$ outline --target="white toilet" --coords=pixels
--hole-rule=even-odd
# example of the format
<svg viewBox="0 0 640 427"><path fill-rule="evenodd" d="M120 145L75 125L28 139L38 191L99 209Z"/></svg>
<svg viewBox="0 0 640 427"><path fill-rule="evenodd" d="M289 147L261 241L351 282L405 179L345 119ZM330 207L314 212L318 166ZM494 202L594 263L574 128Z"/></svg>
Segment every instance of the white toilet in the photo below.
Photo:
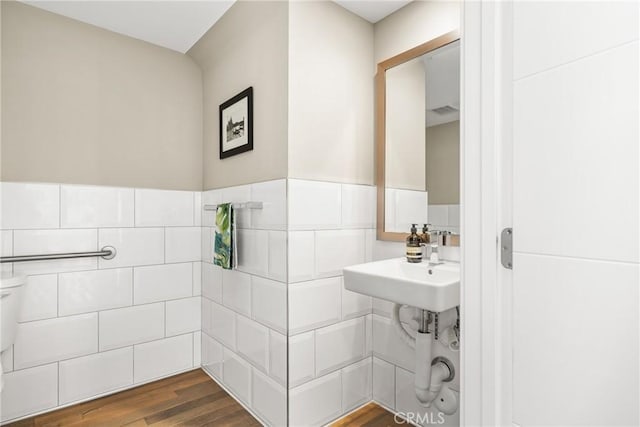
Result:
<svg viewBox="0 0 640 427"><path fill-rule="evenodd" d="M11 347L14 342L15 334L17 329L18 315L21 308L23 291L26 280L26 276L15 276L2 274L0 278L0 354ZM0 392L4 386L3 374L4 370L0 356Z"/></svg>

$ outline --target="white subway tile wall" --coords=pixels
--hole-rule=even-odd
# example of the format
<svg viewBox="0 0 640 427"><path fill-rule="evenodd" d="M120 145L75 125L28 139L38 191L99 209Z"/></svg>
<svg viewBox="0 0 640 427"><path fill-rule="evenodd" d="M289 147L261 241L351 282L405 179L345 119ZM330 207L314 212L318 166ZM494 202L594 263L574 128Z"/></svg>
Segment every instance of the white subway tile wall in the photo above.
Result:
<svg viewBox="0 0 640 427"><path fill-rule="evenodd" d="M93 251L98 250L98 234L97 229L27 229L13 231L13 255L41 254L46 253ZM13 273L26 275L89 270L96 269L98 264L96 258L83 258L79 259L72 259L52 261L38 261L14 263L13 268Z"/></svg>
<svg viewBox="0 0 640 427"><path fill-rule="evenodd" d="M166 326L165 335L168 336L182 335L191 332L198 332L201 328L201 310L200 297L185 298L166 302L165 310L166 318Z"/></svg>
<svg viewBox="0 0 640 427"><path fill-rule="evenodd" d="M409 232L412 223L421 224L430 222L430 212L428 212L428 193L424 191L409 190L403 189L385 188L385 230L396 232Z"/></svg>
<svg viewBox="0 0 640 427"><path fill-rule="evenodd" d="M2 255L21 255L62 252L95 251L106 245L115 246L118 255L111 261L93 258L4 264L1 271L29 276L15 345L2 355L5 385L1 395L2 403L1 423L7 421L118 390L200 366L200 291L201 287L200 192L150 190L72 185L17 183L2 182L0 188Z"/></svg>
<svg viewBox="0 0 640 427"><path fill-rule="evenodd" d="M372 396L373 400L388 408L395 409L395 367L394 365L374 356L373 358L372 381Z"/></svg>
<svg viewBox="0 0 640 427"><path fill-rule="evenodd" d="M192 270L191 266L188 262L187 264L170 264L135 268L133 274L135 284L134 287L134 302L137 304L142 304L171 299L189 297L192 292Z"/></svg>
<svg viewBox="0 0 640 427"><path fill-rule="evenodd" d="M145 265L156 265L165 263L165 249L164 245L165 235L165 228L155 227L157 228L129 228L107 229L99 229L99 247L111 246L117 249L117 256L109 260L99 258L98 263L100 269L106 268L129 267L127 266L137 267Z"/></svg>
<svg viewBox="0 0 640 427"><path fill-rule="evenodd" d="M101 394L128 386L133 385L133 363L134 359L132 346L119 349L98 353L83 357L62 361L59 364L60 381L59 388L59 394L60 404L65 404Z"/></svg>
<svg viewBox="0 0 640 427"><path fill-rule="evenodd" d="M59 376L58 363L53 363L16 371L4 375L5 382L2 394L2 417L5 421L13 419L37 412L54 409L59 404L58 381Z"/></svg>
<svg viewBox="0 0 640 427"><path fill-rule="evenodd" d="M13 232L10 230L2 230L0 233L0 256L13 256ZM11 273L13 268L13 263L4 263L0 265L0 273ZM1 196L0 194L0 203L2 203ZM2 222L0 219L0 223Z"/></svg>
<svg viewBox="0 0 640 427"><path fill-rule="evenodd" d="M60 227L60 186L53 184L19 183L3 182L0 189L2 229L54 229Z"/></svg>
<svg viewBox="0 0 640 427"><path fill-rule="evenodd" d="M65 228L73 228L94 227L98 228L113 227L134 227L134 188L116 188L92 186L65 185L60 188L60 227Z"/></svg>
<svg viewBox="0 0 640 427"><path fill-rule="evenodd" d="M271 329L270 334L269 370L270 376L283 386L286 386L287 380L287 337L272 330Z"/></svg>
<svg viewBox="0 0 640 427"><path fill-rule="evenodd" d="M316 328L332 324L340 321L341 307L341 282L340 277L330 278L297 283L289 286L289 333L293 335L299 333Z"/></svg>
<svg viewBox="0 0 640 427"><path fill-rule="evenodd" d="M263 209L239 209L235 210L238 242L238 270L224 270L213 264L215 212L204 211L202 217L201 245L202 265L202 367L264 424L270 426L286 426L287 410L287 341L287 248L287 180L277 180L202 192L201 202L203 206L227 202L236 203L254 201L263 203Z"/></svg>
<svg viewBox="0 0 640 427"><path fill-rule="evenodd" d="M269 329L252 320L242 316L237 316L237 347L238 353L264 372L268 372L269 346Z"/></svg>
<svg viewBox="0 0 640 427"><path fill-rule="evenodd" d="M342 268L371 260L375 220L375 187L369 186L290 179L289 184L288 318L289 352L289 422L292 426L320 426L340 417L371 399L372 382L371 353L370 348L372 329L368 319L373 311L371 298L345 291L342 279Z"/></svg>
<svg viewBox="0 0 640 427"><path fill-rule="evenodd" d="M265 420L267 425L276 426L283 426L287 425L287 414L286 410L287 406L285 389L279 384L275 382L270 378L253 368L252 373L252 385L251 383L252 394L251 401L254 412L259 415L261 419Z"/></svg>
<svg viewBox="0 0 640 427"><path fill-rule="evenodd" d="M194 214L194 192L182 191L175 191L144 189L136 189L135 194L135 225L139 227L170 226L194 226L195 219Z"/></svg>
<svg viewBox="0 0 640 427"><path fill-rule="evenodd" d="M58 309L57 300L58 302L58 276L54 274L29 276L25 287L23 290L23 303L21 312L19 317L19 321L24 322L53 318L57 317Z"/></svg>
<svg viewBox="0 0 640 427"><path fill-rule="evenodd" d="M370 357L357 363L350 365L342 370L342 407L344 412L350 411L370 401L372 397L372 361Z"/></svg>
<svg viewBox="0 0 640 427"><path fill-rule="evenodd" d="M319 426L336 419L372 399L392 410L398 410L396 370L413 371L413 353L394 340L389 320L390 304L344 290L341 271L345 266L370 261L375 254L375 188L371 186L284 179L198 193L64 185L3 183L2 250L3 255L62 251L95 250L109 244L119 251L113 260L96 259L26 263L3 266L4 270L30 274L26 295L29 308L22 313L18 342L2 358L6 370L2 422L125 388L200 366L237 398L265 425ZM223 270L212 263L215 213L201 210L206 203L262 201L263 210L237 210L239 270ZM40 386L28 403L23 398L35 382Z"/></svg>
<svg viewBox="0 0 640 427"><path fill-rule="evenodd" d="M98 311L116 308L131 306L133 302L133 268L122 268L120 269L97 270L89 271L58 274L56 283L58 288L57 309L59 315L63 316ZM45 276L30 276L29 281ZM25 299L23 313L29 304ZM51 300L55 305L56 297Z"/></svg>
<svg viewBox="0 0 640 427"><path fill-rule="evenodd" d="M236 350L236 312L228 308L214 302L210 302L211 322L210 328L213 338L214 338L227 347L232 350Z"/></svg>
<svg viewBox="0 0 640 427"><path fill-rule="evenodd" d="M302 384L313 379L315 375L315 331L294 335L289 338L289 386L292 387Z"/></svg>
<svg viewBox="0 0 640 427"><path fill-rule="evenodd" d="M203 368L219 381L222 381L223 346L203 331L201 335L202 343L201 347L202 349L202 364Z"/></svg>
<svg viewBox="0 0 640 427"><path fill-rule="evenodd" d="M365 356L365 316L342 322L323 328L317 329L315 333L316 348L315 346L316 376L320 376L324 374L363 359Z"/></svg>
<svg viewBox="0 0 640 427"><path fill-rule="evenodd" d="M223 351L222 374L224 384L233 392L235 397L245 404L251 407L251 365L245 360L225 347Z"/></svg>
<svg viewBox="0 0 640 427"><path fill-rule="evenodd" d="M432 229L450 231L454 233L459 233L460 221L460 205L456 204L428 205L428 223L432 225Z"/></svg>
<svg viewBox="0 0 640 427"><path fill-rule="evenodd" d="M105 350L122 347L138 343L150 341L164 337L165 329L165 303L155 303L143 305L111 310L100 312L99 333L100 349Z"/></svg>
<svg viewBox="0 0 640 427"><path fill-rule="evenodd" d="M170 227L165 229L165 257L167 263L192 262L199 261L201 257L201 231L200 227Z"/></svg>
<svg viewBox="0 0 640 427"><path fill-rule="evenodd" d="M343 414L342 407L342 389L341 372L337 371L313 380L290 390L289 399L289 417L290 425L295 426L322 426L339 417Z"/></svg>
<svg viewBox="0 0 640 427"><path fill-rule="evenodd" d="M14 343L14 366L15 370L41 365L52 362L90 354L98 351L98 337L96 333L98 326L98 317L96 312L82 315L62 317L53 319L21 323L18 328Z"/></svg>
<svg viewBox="0 0 640 427"><path fill-rule="evenodd" d="M289 187L288 200L288 210L289 230L339 229L341 226L342 207L341 209L342 189L341 184L334 183L291 179L288 182Z"/></svg>
<svg viewBox="0 0 640 427"><path fill-rule="evenodd" d="M14 371L13 370L13 346L10 346L9 348L2 352L2 356L1 356L3 371L5 373Z"/></svg>
<svg viewBox="0 0 640 427"><path fill-rule="evenodd" d="M223 288L222 292L223 298L222 298L224 306L228 307L233 310L249 317L251 316L251 288L252 276L242 272L234 270L222 270L222 284Z"/></svg>
<svg viewBox="0 0 640 427"><path fill-rule="evenodd" d="M139 383L157 379L169 375L173 373L187 370L193 367L193 362L194 334L185 334L174 337L162 339L134 346L134 382Z"/></svg>
<svg viewBox="0 0 640 427"><path fill-rule="evenodd" d="M251 294L253 318L259 322L286 335L287 324L286 326L287 318L287 287L285 283L279 282L274 280L266 279L254 276L251 281L252 287Z"/></svg>

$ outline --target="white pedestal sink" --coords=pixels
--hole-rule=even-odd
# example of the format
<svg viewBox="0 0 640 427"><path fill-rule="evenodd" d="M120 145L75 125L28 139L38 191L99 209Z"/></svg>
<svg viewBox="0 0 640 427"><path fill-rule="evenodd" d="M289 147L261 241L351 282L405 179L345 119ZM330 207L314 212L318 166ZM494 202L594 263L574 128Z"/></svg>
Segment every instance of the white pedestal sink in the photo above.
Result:
<svg viewBox="0 0 640 427"><path fill-rule="evenodd" d="M426 260L421 263L408 263L405 258L397 258L351 266L344 269L344 287L349 290L400 304L404 304L434 312L442 312L460 305L460 269L458 263L448 262L432 266Z"/></svg>

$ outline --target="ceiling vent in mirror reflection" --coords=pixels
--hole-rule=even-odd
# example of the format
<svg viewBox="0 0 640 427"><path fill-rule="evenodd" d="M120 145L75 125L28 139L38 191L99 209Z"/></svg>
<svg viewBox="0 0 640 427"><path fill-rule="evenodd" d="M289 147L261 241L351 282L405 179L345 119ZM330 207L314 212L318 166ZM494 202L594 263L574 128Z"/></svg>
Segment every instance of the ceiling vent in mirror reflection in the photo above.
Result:
<svg viewBox="0 0 640 427"><path fill-rule="evenodd" d="M441 115L449 114L458 112L459 110L458 108L448 105L432 109L431 111Z"/></svg>
<svg viewBox="0 0 640 427"><path fill-rule="evenodd" d="M456 41L423 55L422 60L425 68L426 126L430 127L459 120L460 90L460 43Z"/></svg>

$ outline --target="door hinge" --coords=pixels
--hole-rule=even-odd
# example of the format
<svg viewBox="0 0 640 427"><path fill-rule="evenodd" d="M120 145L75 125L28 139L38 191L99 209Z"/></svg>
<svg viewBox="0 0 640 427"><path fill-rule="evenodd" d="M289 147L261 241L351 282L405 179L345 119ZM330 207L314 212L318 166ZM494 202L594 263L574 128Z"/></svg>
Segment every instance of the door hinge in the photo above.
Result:
<svg viewBox="0 0 640 427"><path fill-rule="evenodd" d="M513 269L513 232L512 228L504 228L501 233L501 239L500 243L501 249L501 262L503 267L509 269Z"/></svg>

